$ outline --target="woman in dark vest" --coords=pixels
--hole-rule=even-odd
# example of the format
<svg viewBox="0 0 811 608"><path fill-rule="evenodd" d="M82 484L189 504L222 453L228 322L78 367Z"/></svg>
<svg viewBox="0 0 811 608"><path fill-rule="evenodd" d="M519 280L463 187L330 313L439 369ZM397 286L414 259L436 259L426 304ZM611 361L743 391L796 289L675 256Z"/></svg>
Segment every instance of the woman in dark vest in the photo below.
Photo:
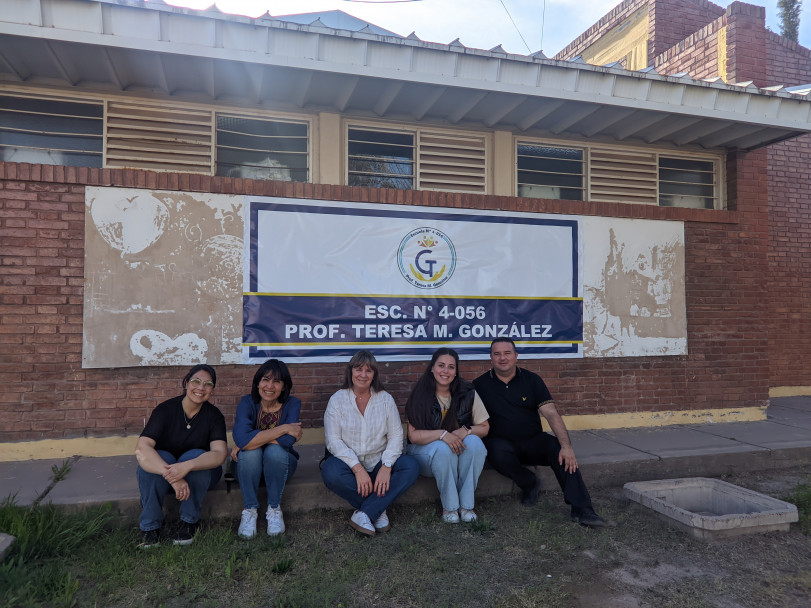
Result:
<svg viewBox="0 0 811 608"><path fill-rule="evenodd" d="M459 358L455 349L441 348L434 353L427 369L414 387L406 405L406 416L408 423L408 442L407 453L415 457L420 465L420 474L436 478L443 509L443 521L448 523L469 522L477 519L474 509L474 492L486 458L486 450L481 439L489 432L488 414L472 384L458 376Z"/></svg>

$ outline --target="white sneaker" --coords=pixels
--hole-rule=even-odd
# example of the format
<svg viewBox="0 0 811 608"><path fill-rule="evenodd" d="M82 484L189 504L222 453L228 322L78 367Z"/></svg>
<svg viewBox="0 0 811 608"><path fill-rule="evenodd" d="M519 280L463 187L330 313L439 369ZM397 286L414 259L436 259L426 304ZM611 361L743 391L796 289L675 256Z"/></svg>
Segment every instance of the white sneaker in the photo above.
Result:
<svg viewBox="0 0 811 608"><path fill-rule="evenodd" d="M449 511L443 510L442 520L446 523L454 524L459 523L460 519L457 511Z"/></svg>
<svg viewBox="0 0 811 608"><path fill-rule="evenodd" d="M368 516L365 512L359 511L356 510L350 518L350 525L359 532L365 535L372 536L375 534L375 528Z"/></svg>
<svg viewBox="0 0 811 608"><path fill-rule="evenodd" d="M462 522L469 523L477 520L477 516L474 510L461 508L459 513L461 518Z"/></svg>
<svg viewBox="0 0 811 608"><path fill-rule="evenodd" d="M378 518L374 523L374 527L377 532L384 532L390 529L390 522L385 510L384 510Z"/></svg>
<svg viewBox="0 0 811 608"><path fill-rule="evenodd" d="M267 534L270 536L276 536L285 533L285 526L282 512L280 507L275 508L269 507L266 514L268 524L267 529Z"/></svg>
<svg viewBox="0 0 811 608"><path fill-rule="evenodd" d="M243 538L252 538L256 535L257 519L257 509L244 509L241 516L241 520L238 531L238 535Z"/></svg>

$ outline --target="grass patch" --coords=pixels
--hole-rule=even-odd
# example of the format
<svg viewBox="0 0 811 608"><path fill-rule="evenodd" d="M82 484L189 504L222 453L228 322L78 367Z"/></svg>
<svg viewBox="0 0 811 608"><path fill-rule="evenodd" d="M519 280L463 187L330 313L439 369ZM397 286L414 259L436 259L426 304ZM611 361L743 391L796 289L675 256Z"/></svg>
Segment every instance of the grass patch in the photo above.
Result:
<svg viewBox="0 0 811 608"><path fill-rule="evenodd" d="M598 513L617 522L617 527L594 531L572 523L559 493L544 493L535 508L524 508L513 498L483 499L475 506L480 519L469 525L443 523L433 505L395 505L388 510L393 529L372 538L359 535L348 525L349 509L285 513L288 535L270 538L261 533L249 541L236 536L238 512L232 520L204 522L192 546L175 547L168 541L150 550L137 549L139 534L135 527L102 529L71 545L69 561L64 558L64 548L48 547L49 533L38 533L43 548L18 552L0 565L1 606L205 606L336 607L351 608L432 606L447 607L562 607L614 605L629 601L671 608L697 608L705 606L757 606L763 608L803 605L811 594L811 581L805 565L811 560L811 539L796 528L789 532L736 538L710 544L692 538L621 498L617 490L592 490ZM23 517L31 530L73 529L76 521L56 510L49 516L57 526L50 528L24 509L12 513L18 530Z"/></svg>
<svg viewBox="0 0 811 608"><path fill-rule="evenodd" d="M799 524L804 534L811 535L811 484L805 483L797 486L791 494L785 500L797 506L799 518Z"/></svg>
<svg viewBox="0 0 811 608"><path fill-rule="evenodd" d="M72 459L65 459L60 466L55 464L51 467L52 475L51 482L57 483L64 480L69 473L72 467Z"/></svg>
<svg viewBox="0 0 811 608"><path fill-rule="evenodd" d="M110 517L110 505L70 515L64 514L51 504L23 507L16 505L13 495L0 503L0 531L15 537L15 541L0 564L0 607L38 605L43 603L58 606L74 606L79 588L79 582L65 560L100 536Z"/></svg>

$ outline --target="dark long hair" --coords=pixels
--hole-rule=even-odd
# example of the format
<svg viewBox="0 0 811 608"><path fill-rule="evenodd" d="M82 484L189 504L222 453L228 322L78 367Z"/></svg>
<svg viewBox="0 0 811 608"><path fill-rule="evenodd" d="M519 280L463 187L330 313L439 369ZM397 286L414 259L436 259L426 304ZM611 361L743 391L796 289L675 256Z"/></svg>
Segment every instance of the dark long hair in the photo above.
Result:
<svg viewBox="0 0 811 608"><path fill-rule="evenodd" d="M380 378L378 366L375 358L371 352L367 350L361 350L356 352L347 364L345 371L344 380L341 389L350 389L353 387L352 374L353 369L362 367L365 365L371 368L374 374L372 382L370 387L373 392L381 392L385 390L384 386Z"/></svg>
<svg viewBox="0 0 811 608"><path fill-rule="evenodd" d="M422 430L430 429L432 425L434 406L436 399L436 382L432 370L438 358L444 355L449 355L454 358L456 365L456 375L450 386L451 398L451 404L440 427L449 431L459 429L457 414L459 404L470 384L460 377L458 353L454 349L443 347L435 351L427 368L414 387L405 406L405 412L407 420L415 429Z"/></svg>
<svg viewBox="0 0 811 608"><path fill-rule="evenodd" d="M196 373L200 371L204 371L210 375L214 388L216 385L216 373L213 367L206 364L198 364L193 366L189 371L184 377L182 381L182 387L185 391L189 381Z"/></svg>
<svg viewBox="0 0 811 608"><path fill-rule="evenodd" d="M255 404L261 401L258 385L264 377L270 375L273 380L277 380L283 382L283 388L277 401L283 405L288 400L293 384L291 376L288 368L284 362L277 359L269 359L262 364L255 373L252 384L251 396Z"/></svg>

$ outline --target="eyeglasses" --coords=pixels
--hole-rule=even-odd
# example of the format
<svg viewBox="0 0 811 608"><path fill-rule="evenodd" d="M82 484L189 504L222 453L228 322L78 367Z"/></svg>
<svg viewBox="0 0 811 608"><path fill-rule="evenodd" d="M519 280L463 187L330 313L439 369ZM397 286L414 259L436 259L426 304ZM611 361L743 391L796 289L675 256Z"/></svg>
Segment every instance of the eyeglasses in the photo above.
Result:
<svg viewBox="0 0 811 608"><path fill-rule="evenodd" d="M198 378L193 378L188 381L188 384L195 388L199 389L201 386L207 389L211 389L214 387L214 383L211 381L204 381Z"/></svg>

